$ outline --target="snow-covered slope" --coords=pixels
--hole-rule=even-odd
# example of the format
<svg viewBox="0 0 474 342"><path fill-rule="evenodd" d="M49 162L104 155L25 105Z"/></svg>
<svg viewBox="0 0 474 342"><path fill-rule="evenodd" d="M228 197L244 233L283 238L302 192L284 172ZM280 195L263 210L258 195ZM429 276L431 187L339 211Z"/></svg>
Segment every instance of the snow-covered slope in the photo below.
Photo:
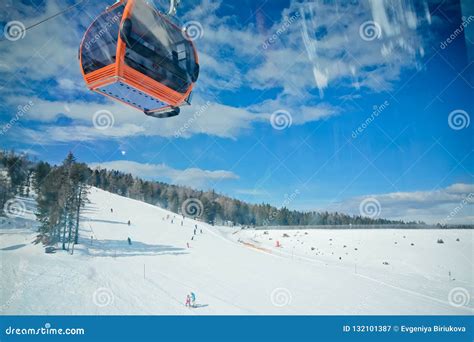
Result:
<svg viewBox="0 0 474 342"><path fill-rule="evenodd" d="M473 236L471 230L427 231L399 230L273 231L269 232L209 226L186 218L181 226L180 216L159 208L92 188L90 196L91 202L83 213L80 242L72 255L59 251L54 254L46 254L41 246L30 244L35 235L33 222L26 217L22 223L3 224L0 231L1 285L1 314L471 314L474 304L470 297L473 292L472 250ZM197 308L189 309L184 306L185 296L192 291L197 295ZM437 244L437 238L443 239L444 244ZM281 243L281 247L274 247L277 240ZM197 235L192 234L197 223ZM133 244L126 243L129 236Z"/></svg>

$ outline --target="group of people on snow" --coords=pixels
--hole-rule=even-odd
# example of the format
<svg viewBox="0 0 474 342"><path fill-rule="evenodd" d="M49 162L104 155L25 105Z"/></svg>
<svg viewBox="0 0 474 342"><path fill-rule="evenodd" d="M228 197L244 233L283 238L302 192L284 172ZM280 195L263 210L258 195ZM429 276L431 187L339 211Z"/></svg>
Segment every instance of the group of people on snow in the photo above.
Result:
<svg viewBox="0 0 474 342"><path fill-rule="evenodd" d="M194 239L194 237L197 233L198 229L198 225L196 223L194 226L193 235L191 238L192 242ZM169 214L166 216L166 220L167 220L171 219L171 223L173 224L176 217L175 214L172 218ZM131 245L132 243L131 239L129 236L127 239L128 244ZM185 217L183 214L183 219L181 222L181 226L184 226L184 221ZM132 221L128 220L127 224L130 228L131 224L131 222ZM186 244L188 249L189 247L190 249L190 245L188 241ZM111 213L114 213L113 208L110 208ZM201 228L200 230L200 234L204 233L203 232ZM163 220L165 219L163 216Z"/></svg>
<svg viewBox="0 0 474 342"><path fill-rule="evenodd" d="M194 241L194 238L197 233L198 229L198 228L197 224L195 224L193 232L193 236L191 237L191 241ZM187 242L187 248L190 248L189 242ZM203 232L201 228L200 230L200 234L204 233Z"/></svg>
<svg viewBox="0 0 474 342"><path fill-rule="evenodd" d="M132 241L130 237L128 237L127 240L128 244L131 245L132 245ZM130 228L131 224L131 222L132 221L128 220L127 224ZM113 208L110 208L110 212L113 213L114 213L114 212ZM92 243L92 236L91 238L91 245Z"/></svg>

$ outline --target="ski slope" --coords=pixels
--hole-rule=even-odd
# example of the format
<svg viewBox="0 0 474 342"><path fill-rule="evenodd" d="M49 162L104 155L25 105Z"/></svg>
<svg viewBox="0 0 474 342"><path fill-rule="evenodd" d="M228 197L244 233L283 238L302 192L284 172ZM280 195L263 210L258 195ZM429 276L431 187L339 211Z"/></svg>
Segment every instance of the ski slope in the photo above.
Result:
<svg viewBox="0 0 474 342"><path fill-rule="evenodd" d="M1 278L1 314L88 314L192 315L323 314L416 314L473 314L473 236L471 230L334 230L264 231L212 226L186 218L181 226L182 217L160 208L93 188L90 192L90 201L83 213L80 232L80 244L75 246L74 255L59 250L54 254L45 254L43 246L30 244L36 236L32 202L27 203L28 210L23 218L4 222L0 231ZM196 308L184 307L185 297L191 291L197 294ZM199 225L197 235L191 241L195 224ZM443 239L444 244L437 244L437 238ZM275 247L277 239L282 247ZM126 243L129 236L133 244Z"/></svg>

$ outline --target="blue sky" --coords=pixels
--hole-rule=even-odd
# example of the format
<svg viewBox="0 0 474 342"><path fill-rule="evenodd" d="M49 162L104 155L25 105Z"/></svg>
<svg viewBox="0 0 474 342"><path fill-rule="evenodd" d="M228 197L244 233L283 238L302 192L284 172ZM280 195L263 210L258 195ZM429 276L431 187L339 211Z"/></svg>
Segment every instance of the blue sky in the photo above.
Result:
<svg viewBox="0 0 474 342"><path fill-rule="evenodd" d="M51 162L60 162L71 149L81 162L115 168L149 179L156 179L205 189L214 188L219 192L251 202L268 202L274 205L306 210L336 210L358 214L365 199L375 200L381 217L434 221L473 222L473 124L470 120L474 112L474 68L472 50L474 21L472 4L462 9L459 1L289 1L183 1L177 15L182 26L196 26L201 34L195 41L200 57L201 71L192 106L184 109L179 117L167 120L157 120L117 103L110 102L87 90L82 79L77 59L77 50L84 30L109 2L89 1L70 13L26 32L22 39L0 41L0 122L4 127L1 138L3 148L14 148ZM43 1L5 1L0 12L0 29L15 20L27 26L70 5L72 1L47 0ZM95 128L93 114L105 110L113 115L113 125L104 130ZM19 116L18 106L27 107Z"/></svg>

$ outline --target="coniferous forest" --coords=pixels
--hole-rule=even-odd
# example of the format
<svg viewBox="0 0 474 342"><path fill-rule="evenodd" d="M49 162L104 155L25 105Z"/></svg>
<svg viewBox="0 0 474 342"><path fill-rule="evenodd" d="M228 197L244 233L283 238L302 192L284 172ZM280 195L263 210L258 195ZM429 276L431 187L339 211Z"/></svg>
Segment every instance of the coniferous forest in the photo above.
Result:
<svg viewBox="0 0 474 342"><path fill-rule="evenodd" d="M36 216L40 224L38 241L47 244L60 242L65 250L77 243L80 213L87 201L87 188L93 186L120 195L162 207L179 214L184 202L190 199L197 200L199 207L196 215L200 220L214 224L224 224L262 226L290 225L294 226L317 225L359 225L408 224L402 221L395 221L379 218L375 219L359 216L353 216L337 212L321 212L313 211L305 212L290 210L285 207L277 208L268 204L251 204L217 193L212 190L203 191L156 181L147 181L119 171L103 169L91 169L84 163L78 162L70 152L60 165L52 165L46 162L34 160L23 154L4 151L0 153L0 207L3 208L6 202L15 196L31 196L33 190L37 203Z"/></svg>

